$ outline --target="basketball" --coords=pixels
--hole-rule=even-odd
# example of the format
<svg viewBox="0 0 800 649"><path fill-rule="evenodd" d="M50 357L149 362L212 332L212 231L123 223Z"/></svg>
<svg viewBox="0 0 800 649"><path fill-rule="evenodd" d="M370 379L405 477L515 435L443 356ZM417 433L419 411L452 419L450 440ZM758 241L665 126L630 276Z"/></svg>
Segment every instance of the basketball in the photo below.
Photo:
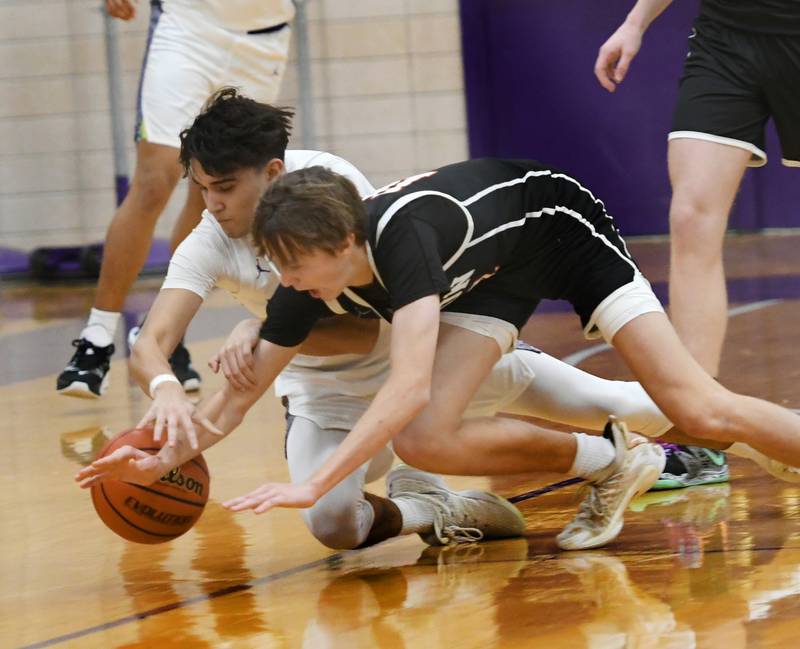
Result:
<svg viewBox="0 0 800 649"><path fill-rule="evenodd" d="M145 486L114 480L107 480L91 487L92 502L100 518L108 528L126 540L138 543L153 544L161 543L174 539L188 531L199 518L209 497L210 479L207 465L201 454L177 468L150 486ZM99 452L98 458L109 454L121 446L129 445L153 454L157 453L164 442L154 442L152 427L124 431L109 441Z"/></svg>

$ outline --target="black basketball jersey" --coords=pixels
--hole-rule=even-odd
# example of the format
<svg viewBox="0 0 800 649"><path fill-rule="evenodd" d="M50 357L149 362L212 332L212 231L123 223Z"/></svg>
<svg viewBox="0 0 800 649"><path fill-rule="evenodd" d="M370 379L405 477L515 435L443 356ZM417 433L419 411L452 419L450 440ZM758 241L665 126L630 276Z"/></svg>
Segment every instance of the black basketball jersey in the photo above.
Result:
<svg viewBox="0 0 800 649"><path fill-rule="evenodd" d="M481 159L451 165L388 185L364 200L368 212L367 251L375 279L368 287L348 288L337 301L339 308L362 316L371 312L391 322L395 311L425 296L440 295L442 308L491 315L521 326L542 297L570 299L575 305L580 288L586 283L602 284L603 279L584 277L580 260L597 255L598 247L617 261L623 260L624 272L632 274L636 268L599 200L569 175L533 161ZM329 312L323 302L305 294L281 286L269 302L262 337L279 345L292 346L303 342L317 318Z"/></svg>
<svg viewBox="0 0 800 649"><path fill-rule="evenodd" d="M744 31L772 34L800 35L800 0L702 0L700 10L700 16L708 18L725 26Z"/></svg>

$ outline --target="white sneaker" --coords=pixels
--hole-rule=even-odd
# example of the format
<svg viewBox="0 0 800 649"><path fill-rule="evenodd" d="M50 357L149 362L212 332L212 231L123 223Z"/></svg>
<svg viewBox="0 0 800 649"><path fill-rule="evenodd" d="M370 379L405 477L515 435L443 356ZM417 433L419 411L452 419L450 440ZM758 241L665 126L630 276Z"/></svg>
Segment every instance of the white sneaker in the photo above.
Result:
<svg viewBox="0 0 800 649"><path fill-rule="evenodd" d="M746 457L751 460L765 471L780 480L792 483L800 483L800 468L785 464L775 459L773 459L754 449L750 448L751 454L746 455L734 454L742 457Z"/></svg>
<svg viewBox="0 0 800 649"><path fill-rule="evenodd" d="M588 494L581 504L574 518L556 537L557 545L564 550L573 550L594 548L607 544L618 536L622 529L625 510L634 497L649 490L664 470L666 460L664 451L660 446L649 443L642 443L628 449L627 429L624 423L611 416L603 434L615 445L616 458L603 475L588 484Z"/></svg>
<svg viewBox="0 0 800 649"><path fill-rule="evenodd" d="M474 490L455 492L449 490L441 477L400 464L387 475L387 496L391 499L402 497L421 501L431 506L434 514L433 529L427 533L420 533L421 538L430 545L445 545L457 543L468 543L484 540L521 536L525 529L525 521L520 511L505 499L489 492Z"/></svg>

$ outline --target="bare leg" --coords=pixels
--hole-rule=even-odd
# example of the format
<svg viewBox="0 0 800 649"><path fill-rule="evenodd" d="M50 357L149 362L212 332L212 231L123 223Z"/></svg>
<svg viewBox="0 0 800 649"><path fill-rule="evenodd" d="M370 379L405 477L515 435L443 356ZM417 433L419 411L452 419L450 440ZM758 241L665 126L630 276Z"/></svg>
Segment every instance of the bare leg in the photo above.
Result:
<svg viewBox="0 0 800 649"><path fill-rule="evenodd" d="M681 343L675 331L663 313L647 313L636 318L624 326L613 339L614 346L656 403L677 428L694 437L711 439L720 442L743 442L772 458L793 466L800 466L800 417L788 410L763 400L730 392L708 375Z"/></svg>
<svg viewBox="0 0 800 649"><path fill-rule="evenodd" d="M510 474L537 471L568 472L574 460L577 446L573 435L544 429L524 421L494 417L484 417L461 421L461 417L476 390L499 358L501 352L494 340L458 327L441 324L433 373L431 403L394 441L394 449L401 458L421 469L460 475ZM463 354L465 349L471 350L468 355Z"/></svg>
<svg viewBox="0 0 800 649"><path fill-rule="evenodd" d="M189 182L186 201L173 228L170 244L172 254L178 246L197 225L200 221L202 213L205 208L205 204L199 187L194 182Z"/></svg>
<svg viewBox="0 0 800 649"><path fill-rule="evenodd" d="M512 363L525 363L533 372L536 378L515 400L504 409L506 413L540 418L573 426L583 429L602 430L611 413L627 423L630 430L647 436L678 444L697 445L718 450L724 450L729 447L730 443L692 437L674 428L638 382L609 380L591 374L546 354L517 349L513 354L504 357L495 367L492 373L510 371Z"/></svg>
<svg viewBox="0 0 800 649"><path fill-rule="evenodd" d="M670 212L671 256L669 283L671 319L679 336L689 351L705 370L713 376L717 376L727 322L727 298L722 255L722 245L730 210L751 153L736 147L695 139L677 139L669 141L668 154L669 172L673 190Z"/></svg>
<svg viewBox="0 0 800 649"><path fill-rule="evenodd" d="M140 141L137 146L137 164L130 191L116 213L107 232L99 281L94 307L106 311L117 312L122 310L127 294L145 263L151 244L155 225L180 176L180 167L178 163L176 149Z"/></svg>

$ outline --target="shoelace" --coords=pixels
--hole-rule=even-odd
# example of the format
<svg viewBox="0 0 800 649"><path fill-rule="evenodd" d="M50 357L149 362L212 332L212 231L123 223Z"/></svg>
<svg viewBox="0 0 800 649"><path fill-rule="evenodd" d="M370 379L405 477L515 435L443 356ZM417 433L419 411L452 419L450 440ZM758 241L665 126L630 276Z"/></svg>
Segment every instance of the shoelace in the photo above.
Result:
<svg viewBox="0 0 800 649"><path fill-rule="evenodd" d="M451 513L444 502L435 496L417 491L392 491L392 498L406 497L412 499L420 499L431 505L433 510L433 530L438 540L445 545L452 543L473 543L483 539L484 534L480 529L472 527L465 527L451 524L446 526L445 520Z"/></svg>
<svg viewBox="0 0 800 649"><path fill-rule="evenodd" d="M71 345L77 349L69 363L68 369L90 370L95 369L100 366L105 362L104 354L98 354L97 350L105 348L98 348L87 340L82 338L71 340ZM113 354L115 350L113 343L109 350L109 356Z"/></svg>

